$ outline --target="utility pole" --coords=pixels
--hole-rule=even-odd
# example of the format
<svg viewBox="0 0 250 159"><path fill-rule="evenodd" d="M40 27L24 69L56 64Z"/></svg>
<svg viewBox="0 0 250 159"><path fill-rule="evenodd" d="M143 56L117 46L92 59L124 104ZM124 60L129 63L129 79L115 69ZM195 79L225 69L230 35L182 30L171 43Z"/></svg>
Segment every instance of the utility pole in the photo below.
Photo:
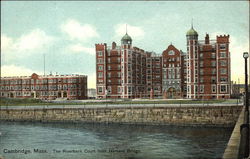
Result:
<svg viewBox="0 0 250 159"><path fill-rule="evenodd" d="M44 58L44 77L45 75L45 53L43 54Z"/></svg>

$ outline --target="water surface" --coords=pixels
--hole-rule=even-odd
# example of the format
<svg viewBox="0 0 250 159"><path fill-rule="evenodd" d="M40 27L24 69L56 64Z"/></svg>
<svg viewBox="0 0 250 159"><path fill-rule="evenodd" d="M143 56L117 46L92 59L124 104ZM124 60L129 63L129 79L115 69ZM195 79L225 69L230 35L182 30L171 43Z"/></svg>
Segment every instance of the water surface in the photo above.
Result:
<svg viewBox="0 0 250 159"><path fill-rule="evenodd" d="M103 124L72 124L66 123L62 124L42 123L1 122L0 123L0 156L1 156L7 159L44 159L46 158L57 159L128 159L212 159L221 158L232 131L232 128L215 128L209 127L205 128L197 127L158 126L128 125L111 124L107 125Z"/></svg>

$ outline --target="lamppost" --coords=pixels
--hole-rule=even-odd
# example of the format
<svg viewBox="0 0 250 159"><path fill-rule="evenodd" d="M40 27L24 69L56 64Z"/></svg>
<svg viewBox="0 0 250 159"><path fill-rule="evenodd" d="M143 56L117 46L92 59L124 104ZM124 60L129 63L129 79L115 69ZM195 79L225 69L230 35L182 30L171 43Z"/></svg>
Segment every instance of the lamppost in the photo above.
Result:
<svg viewBox="0 0 250 159"><path fill-rule="evenodd" d="M245 103L244 124L241 125L241 139L242 145L241 149L243 150L242 154L239 155L242 155L244 157L248 157L249 153L249 104L248 87L248 81L247 64L247 60L249 56L248 52L244 52L243 55L243 56L245 60Z"/></svg>
<svg viewBox="0 0 250 159"><path fill-rule="evenodd" d="M248 114L249 110L249 103L248 88L248 80L247 65L247 60L249 56L248 52L244 52L243 55L243 56L245 60L245 113L247 112ZM249 122L249 118L248 116L244 119L246 119L245 122L246 120L248 124Z"/></svg>

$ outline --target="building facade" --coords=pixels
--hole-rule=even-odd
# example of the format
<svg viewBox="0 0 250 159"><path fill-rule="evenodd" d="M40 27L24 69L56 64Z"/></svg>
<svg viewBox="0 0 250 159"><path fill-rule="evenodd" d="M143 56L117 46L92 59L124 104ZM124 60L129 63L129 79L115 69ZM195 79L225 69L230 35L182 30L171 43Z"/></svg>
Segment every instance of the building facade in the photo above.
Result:
<svg viewBox="0 0 250 159"><path fill-rule="evenodd" d="M146 98L147 97L148 97L152 99L155 98L161 98L162 96L162 56L157 54L153 52L148 52L147 55L146 63L147 67L146 74L147 92Z"/></svg>
<svg viewBox="0 0 250 159"><path fill-rule="evenodd" d="M162 78L162 85L163 97L166 99L181 98L183 97L184 75L183 77L184 69L183 67L185 54L182 51L177 49L171 44L172 45L169 45L167 49L163 51L162 56L163 61L162 70L163 73Z"/></svg>
<svg viewBox="0 0 250 159"><path fill-rule="evenodd" d="M115 42L113 42L111 48L105 44L96 44L96 78L97 98L141 98L145 96L147 92L145 87L146 81L146 58L147 54L143 50L136 47L132 47L132 38L127 34L121 39L121 46L117 46Z"/></svg>
<svg viewBox="0 0 250 159"><path fill-rule="evenodd" d="M229 40L229 35L217 36L215 40L210 40L208 34L206 34L205 40L198 40L198 34L193 27L186 33L187 45L187 50L186 54L171 44L163 51L161 55L153 52L148 52L136 47L132 46L132 39L127 33L122 37L120 46L117 46L115 42L112 43L112 47L105 44L96 44L96 78L97 98L157 98L174 99L179 98L202 99L211 99L230 98L231 87L230 83L231 79L230 72L231 72L230 63Z"/></svg>
<svg viewBox="0 0 250 159"><path fill-rule="evenodd" d="M112 43L112 46L107 46L107 44L96 44L96 78L97 98L162 98L163 94L162 82L163 70L163 60L162 55L157 54L153 52L148 52L136 47L132 46L132 38L126 33L121 40L121 46L117 46L115 42ZM173 45L170 48L174 49L174 51L178 51ZM180 68L182 64L178 64L178 68ZM181 61L181 57L177 59ZM173 66L177 68L177 65ZM178 72L179 74L182 72ZM180 96L180 92L178 95ZM177 54L180 55L180 53Z"/></svg>
<svg viewBox="0 0 250 159"><path fill-rule="evenodd" d="M194 30L192 25L192 28L188 31L186 35L187 39L187 53L185 61L186 63L186 68L187 73L185 78L187 87L187 93L186 97L193 99L211 99L230 98L230 86L231 78L230 74L231 70L230 65L229 39L229 35L217 36L215 40L210 40L208 34L206 34L205 40L198 40L198 33Z"/></svg>
<svg viewBox="0 0 250 159"><path fill-rule="evenodd" d="M52 100L60 98L61 99L87 99L87 76L81 75L50 75L40 76L34 73L30 76L8 77L1 78L0 89L0 96L10 98L34 98L48 100Z"/></svg>

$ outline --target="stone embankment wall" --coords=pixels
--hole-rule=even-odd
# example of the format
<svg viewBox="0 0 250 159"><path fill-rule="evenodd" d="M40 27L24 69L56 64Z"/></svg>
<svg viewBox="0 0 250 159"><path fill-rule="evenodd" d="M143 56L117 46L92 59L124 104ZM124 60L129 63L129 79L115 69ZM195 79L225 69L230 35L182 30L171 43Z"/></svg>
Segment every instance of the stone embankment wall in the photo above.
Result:
<svg viewBox="0 0 250 159"><path fill-rule="evenodd" d="M49 109L51 108L41 109L0 109L0 120L17 121L30 121L53 122L77 122L100 123L116 123L139 124L169 125L211 125L232 126L235 124L242 109L242 106L188 106L184 107L135 107L127 108L123 107L101 108L57 108Z"/></svg>

